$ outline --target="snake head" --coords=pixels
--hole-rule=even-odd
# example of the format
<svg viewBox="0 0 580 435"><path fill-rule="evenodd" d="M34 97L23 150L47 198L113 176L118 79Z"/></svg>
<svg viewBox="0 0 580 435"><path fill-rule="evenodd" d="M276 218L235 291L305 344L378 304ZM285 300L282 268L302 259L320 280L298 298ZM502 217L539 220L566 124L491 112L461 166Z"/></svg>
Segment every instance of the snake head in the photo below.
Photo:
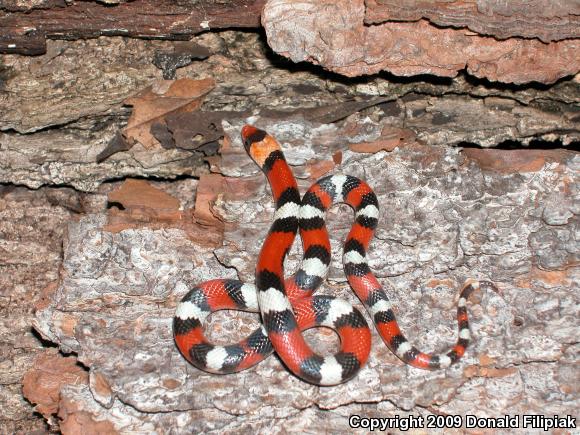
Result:
<svg viewBox="0 0 580 435"><path fill-rule="evenodd" d="M245 125L242 129L241 133L244 146L247 152L249 153L253 143L257 143L263 141L267 134L266 132L255 127L250 125Z"/></svg>
<svg viewBox="0 0 580 435"><path fill-rule="evenodd" d="M269 157L272 152L281 150L280 146L275 139L264 131L250 125L245 125L242 129L241 134L243 143L246 150L252 159L262 168L263 168L267 158Z"/></svg>

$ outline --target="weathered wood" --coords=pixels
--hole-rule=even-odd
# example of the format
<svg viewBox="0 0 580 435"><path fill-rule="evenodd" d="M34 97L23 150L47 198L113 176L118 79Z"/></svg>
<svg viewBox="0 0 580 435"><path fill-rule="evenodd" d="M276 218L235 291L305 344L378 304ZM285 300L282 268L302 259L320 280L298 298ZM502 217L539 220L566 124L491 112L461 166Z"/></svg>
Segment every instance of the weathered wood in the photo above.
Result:
<svg viewBox="0 0 580 435"><path fill-rule="evenodd" d="M46 346L40 341L31 328L32 308L34 303L42 298L42 291L55 283L62 258L62 240L67 223L73 216L90 209L89 201L84 203L79 194L70 188L49 188L36 190L10 185L0 185L0 319L0 351L2 363L0 369L0 433L30 433L37 429L40 433L46 430L46 424L35 416L33 407L22 396L22 379L27 367L31 367L35 358Z"/></svg>
<svg viewBox="0 0 580 435"><path fill-rule="evenodd" d="M449 81L431 81L400 79L379 76L347 86L343 78L321 74L314 68L289 72L271 60L261 38L253 33L230 31L217 35L210 33L195 37L193 42L207 47L211 54L207 59L177 70L182 77L212 77L217 85L206 97L199 115L167 116L166 124L155 124L153 133L160 141L159 147L148 148L119 141L119 131L125 127L130 109L121 105L127 98L138 93L163 75L152 63L156 53L169 51L173 43L169 41L146 41L116 37L85 41L49 41L49 53L38 57L7 55L4 65L7 79L0 99L0 166L0 182L18 184L36 188L42 185L68 185L84 191L94 191L101 183L129 176L171 178L205 173L204 159L216 154L218 142L223 135L221 120L258 114L279 119L302 119L330 123L361 110L387 127L406 129L425 143L434 146L447 146L468 143L492 147L509 140L527 144L537 139L560 141L565 145L580 139L580 132L575 104L580 98L580 87L575 80L563 81L553 86L489 86L486 82L459 77Z"/></svg>
<svg viewBox="0 0 580 435"><path fill-rule="evenodd" d="M363 177L375 188L381 209L377 233L369 251L369 264L393 301L404 331L420 346L431 350L443 348L455 339L454 311L458 286L469 277L494 280L500 291L479 292L470 311L473 341L461 362L445 371L431 372L408 368L391 353L374 331L370 360L357 377L343 385L319 389L302 382L287 371L277 358L271 357L254 368L228 376L210 374L191 367L176 350L170 326L177 301L200 281L224 277L253 281L256 258L269 227L274 205L263 175L243 150L239 133L243 119L225 123L227 136L215 169L221 173L199 180L195 208L214 219L192 233L181 224L187 211L165 193L152 194L152 188L124 189L108 196L127 208L88 215L70 225L60 280L36 311L34 324L41 334L90 368L89 380L58 389L42 410L58 408L66 426L88 411L92 417L86 428L104 424L130 432L145 427L152 432L176 428L189 433L209 432L221 424L233 431L266 431L276 415L295 416L275 422L280 432L295 430L297 424L306 432L317 432L322 417L332 421L324 426L332 432L343 432L354 407L367 416L380 405L383 417L393 417L406 410L416 414L472 414L475 408L483 415L526 414L537 408L549 415L575 414L576 406L571 378L563 376L575 366L572 344L577 340L578 273L576 269L580 248L574 241L577 218L572 183L578 159L572 151L479 150L465 153L456 148L429 147L404 140L394 153L353 153L347 146L358 141L373 142L383 127L372 121L353 120L341 127L313 122L259 119L258 125L280 138L304 192L320 163L331 162L327 169ZM337 250L352 220L351 210L335 207L328 214L334 253L328 284L319 293L334 294L361 306L347 284ZM257 326L256 317L246 313L213 314L208 339L228 343L249 334ZM288 270L295 270L302 253L295 247L287 259ZM30 371L42 377L48 366L40 359ZM120 213L131 217L128 225L118 227ZM319 340L329 345L333 335L317 334ZM206 239L224 234L217 246ZM26 385L32 393L44 385ZM171 218L158 220L160 209ZM522 394L526 399L513 402L513 397Z"/></svg>
<svg viewBox="0 0 580 435"><path fill-rule="evenodd" d="M198 33L216 29L254 27L259 27L259 16L265 0L214 1L206 0L177 2L169 0L139 0L111 6L92 1L77 1L71 4L45 4L46 9L36 9L24 12L7 10L0 7L0 53L14 53L36 55L46 52L46 39L81 39L115 35L146 38L185 40Z"/></svg>
<svg viewBox="0 0 580 435"><path fill-rule="evenodd" d="M375 74L385 70L399 76L410 76L424 74L453 77L463 70L474 76L500 82L521 84L530 82L551 83L580 71L580 39L567 39L546 44L536 39L511 38L499 40L491 36L481 36L467 29L434 26L426 20L410 22L391 21L371 26L365 25L365 0L269 0L264 8L262 22L273 50L295 62L307 61L319 65L328 70L350 77Z"/></svg>
<svg viewBox="0 0 580 435"><path fill-rule="evenodd" d="M478 33L503 39L515 36L538 39L547 42L580 37L580 3L574 0L537 0L533 1L513 0L506 2L494 0L461 0L438 2L426 0L407 1L389 0L365 0L365 24L378 24L389 21L417 21L424 18L439 26L447 26L457 28L466 27Z"/></svg>

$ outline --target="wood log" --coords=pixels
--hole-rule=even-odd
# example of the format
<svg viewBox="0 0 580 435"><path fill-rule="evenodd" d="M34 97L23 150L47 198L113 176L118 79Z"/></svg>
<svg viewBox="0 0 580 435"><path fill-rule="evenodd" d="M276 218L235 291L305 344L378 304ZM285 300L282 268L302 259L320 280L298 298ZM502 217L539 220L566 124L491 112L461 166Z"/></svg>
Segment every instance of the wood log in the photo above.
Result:
<svg viewBox="0 0 580 435"><path fill-rule="evenodd" d="M526 72L510 66L522 84L491 83L489 69L478 77L466 71L405 77L385 72L352 79L307 63L295 64L271 51L261 30L213 30L222 25L258 26L258 15L234 9L236 4L258 9L258 2L206 1L122 1L6 0L0 4L0 40L15 37L37 55L3 54L0 63L0 314L0 433L61 432L65 433L314 431L350 432L348 417L352 414L387 417L471 414L493 417L516 413L576 415L577 401L575 346L578 326L578 167L580 76L562 77L553 84L526 83ZM419 345L435 351L454 341L455 288L469 277L494 279L501 291L480 294L470 310L473 341L463 362L445 372L427 373L405 368L375 336L370 363L352 383L324 390L309 386L290 376L274 357L239 376L211 376L189 366L174 348L170 325L177 299L193 284L219 275L253 280L255 260L270 221L272 203L264 177L243 150L238 133L243 122L256 122L279 138L303 189L328 171L344 171L367 179L377 191L382 209L378 234L369 251L371 266L392 299L405 332ZM441 29L480 42L468 16L456 13L459 2L438 2L441 8L428 8L419 0L421 23L404 4L376 0L403 22L382 21L376 26L419 26L429 29L415 42L427 49L432 29L455 22L462 28ZM336 206L328 219L335 252L328 286L320 290L358 303L345 282L338 250L352 218L348 211ZM257 316L217 312L211 318L209 337L222 343L258 325ZM565 33L539 33L541 22L554 31L559 26L533 11L528 40L516 23L506 43L529 41L549 48L538 37L569 44L577 39L557 39ZM522 18L521 8L503 18L493 14L481 20L488 30ZM330 351L335 344L332 331L308 335L316 348ZM548 55L532 63L531 73L546 77L555 74ZM196 34L207 17L215 17L216 26ZM27 27L38 21L54 33L38 33ZM290 253L289 270L301 259L297 247ZM497 7L517 6L521 2L495 2ZM130 116L143 120L126 130ZM192 95L194 83L209 85ZM129 28L133 34L106 36ZM370 18L370 0L361 23ZM147 33L148 24L157 28L157 34ZM349 50L361 49L350 40Z"/></svg>
<svg viewBox="0 0 580 435"><path fill-rule="evenodd" d="M233 28L259 28L259 16L265 0L212 1L208 0L193 1L147 0L139 0L110 5L106 2L84 1L76 1L71 4L59 1L43 3L42 8L22 11L10 4L0 6L0 53L13 53L36 55L46 52L46 39L84 39L102 36L120 36L161 39L186 40L199 33L218 29Z"/></svg>

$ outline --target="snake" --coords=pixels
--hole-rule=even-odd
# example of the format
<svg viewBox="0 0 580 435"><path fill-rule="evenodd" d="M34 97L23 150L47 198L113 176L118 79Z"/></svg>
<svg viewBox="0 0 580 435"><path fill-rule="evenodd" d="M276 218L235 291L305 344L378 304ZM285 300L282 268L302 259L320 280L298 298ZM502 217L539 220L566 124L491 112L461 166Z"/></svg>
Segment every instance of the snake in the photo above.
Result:
<svg viewBox="0 0 580 435"><path fill-rule="evenodd" d="M250 368L275 352L290 371L299 378L309 383L322 386L336 385L352 379L367 362L371 347L371 333L365 318L359 310L347 301L331 296L314 294L328 274L331 257L331 248L325 219L327 210L336 203L346 203L354 209L354 221L343 246L343 267L347 280L367 311L383 341L400 360L413 367L430 370L443 369L458 361L464 354L471 338L466 305L471 294L483 286L494 288L492 282L468 280L461 289L457 305L458 340L448 352L437 354L424 353L411 344L401 332L390 300L370 268L366 258L368 248L378 223L379 207L377 196L366 182L350 175L336 174L324 177L315 182L301 198L295 178L278 142L263 130L246 124L241 131L242 142L247 153L261 169L269 182L276 207L272 223L257 260L255 285L231 279L213 279L195 286L178 303L173 321L174 340L181 354L196 367L209 373L230 374ZM238 343L226 345L214 345L205 337L204 328L211 313L223 309L260 312L261 325L247 337ZM314 352L304 338L303 331L314 327L326 327L334 329L340 338L340 349L333 355L320 355ZM299 231L302 240L303 258L297 271L290 278L284 279L284 261Z"/></svg>

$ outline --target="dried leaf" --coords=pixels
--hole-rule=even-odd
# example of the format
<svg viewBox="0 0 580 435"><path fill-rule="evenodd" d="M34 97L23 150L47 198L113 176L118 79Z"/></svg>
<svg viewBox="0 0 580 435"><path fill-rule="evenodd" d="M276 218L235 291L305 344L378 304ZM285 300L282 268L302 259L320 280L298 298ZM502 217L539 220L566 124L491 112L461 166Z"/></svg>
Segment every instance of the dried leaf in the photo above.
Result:
<svg viewBox="0 0 580 435"><path fill-rule="evenodd" d="M165 130L161 124L154 124L153 128L153 132L155 136L165 148L169 148L176 147L189 150L196 149L208 143L216 141L225 135L221 126L222 119L240 118L248 114L244 112L222 111L204 112L198 111L196 112L175 114L167 117L165 121ZM172 141L168 141L167 132L172 135Z"/></svg>
<svg viewBox="0 0 580 435"><path fill-rule="evenodd" d="M202 101L202 97L212 90L215 84L212 79L194 80L185 78L173 81L163 80L158 82L147 88L137 95L126 100L125 103L133 106L133 112L126 127L123 131L123 135L131 145L137 141L147 148L160 144L151 133L151 126L156 122L163 122L164 117L170 114L193 111L200 108Z"/></svg>

